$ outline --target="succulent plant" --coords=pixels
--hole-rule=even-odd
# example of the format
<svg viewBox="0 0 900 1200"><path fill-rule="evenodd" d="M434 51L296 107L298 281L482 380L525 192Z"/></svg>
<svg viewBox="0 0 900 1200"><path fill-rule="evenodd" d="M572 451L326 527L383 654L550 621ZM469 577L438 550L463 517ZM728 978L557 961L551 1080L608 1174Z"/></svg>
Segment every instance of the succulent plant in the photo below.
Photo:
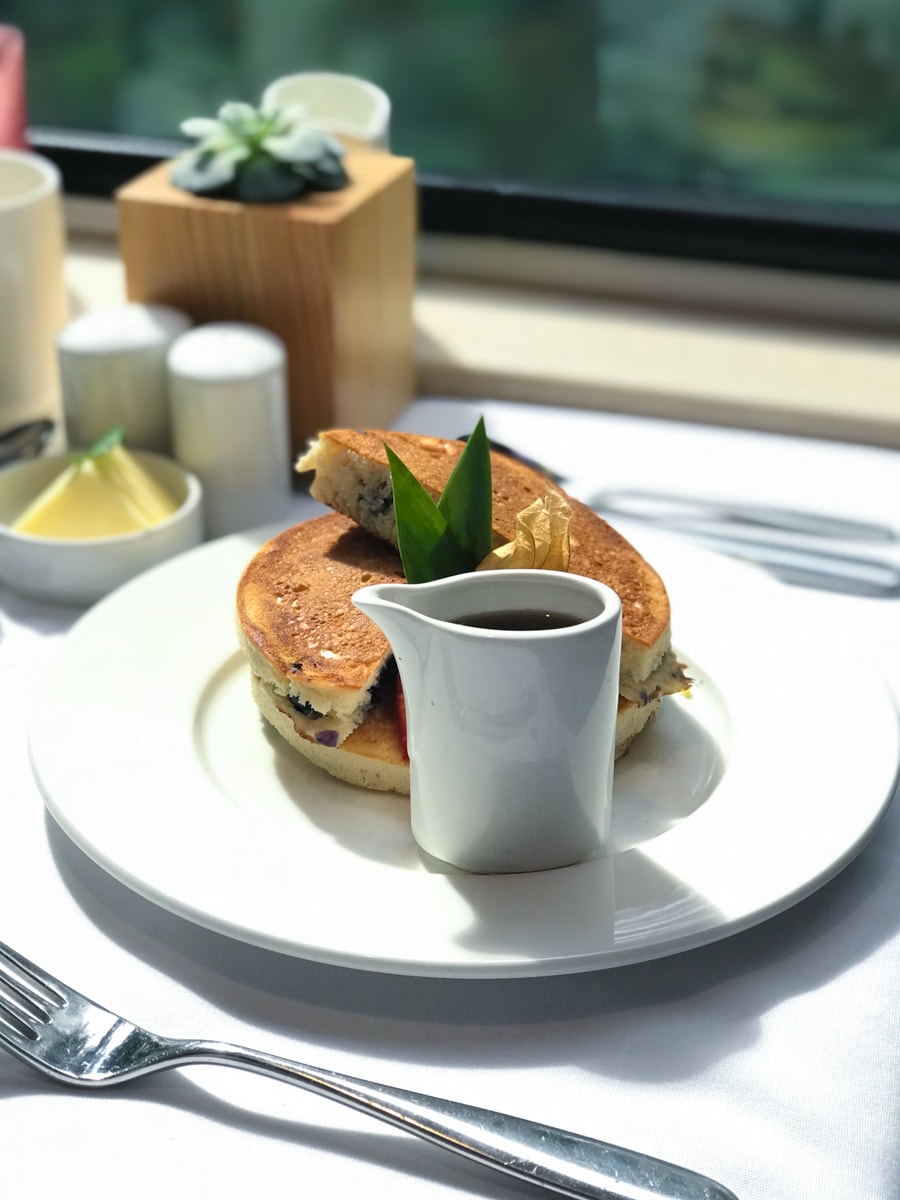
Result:
<svg viewBox="0 0 900 1200"><path fill-rule="evenodd" d="M345 148L334 137L312 125L305 108L292 106L278 109L256 108L247 103L229 102L220 107L217 118L191 118L181 124L182 133L198 141L197 145L177 158L172 166L171 179L176 186L199 195L235 198L254 203L272 203L292 199L308 191L342 189L349 181L342 163Z"/></svg>

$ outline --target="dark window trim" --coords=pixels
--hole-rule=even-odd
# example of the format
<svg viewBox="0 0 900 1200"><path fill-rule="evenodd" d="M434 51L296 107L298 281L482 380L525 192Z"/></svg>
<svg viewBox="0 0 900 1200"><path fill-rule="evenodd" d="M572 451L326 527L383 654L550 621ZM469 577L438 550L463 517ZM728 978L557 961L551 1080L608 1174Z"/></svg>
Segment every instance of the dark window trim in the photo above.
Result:
<svg viewBox="0 0 900 1200"><path fill-rule="evenodd" d="M884 280L900 279L900 212L794 206L624 188L589 191L557 191L523 185L441 176L422 172L419 176L422 227L427 232L513 239L708 262L719 262ZM36 129L29 131L33 148L58 164L70 195L108 197L130 178L183 148L180 142Z"/></svg>

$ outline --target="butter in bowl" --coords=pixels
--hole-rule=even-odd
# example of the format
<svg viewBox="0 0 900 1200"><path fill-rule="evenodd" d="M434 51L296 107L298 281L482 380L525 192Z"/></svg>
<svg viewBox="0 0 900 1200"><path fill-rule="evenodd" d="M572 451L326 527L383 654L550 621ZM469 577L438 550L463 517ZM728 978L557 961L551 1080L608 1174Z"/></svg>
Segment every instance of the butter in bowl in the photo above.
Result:
<svg viewBox="0 0 900 1200"><path fill-rule="evenodd" d="M67 456L50 456L16 464L0 472L0 583L21 594L46 601L82 605L91 604L137 574L178 553L198 545L203 540L202 489L198 479L173 460L150 452L130 451L123 444L123 431L116 427L86 451Z"/></svg>

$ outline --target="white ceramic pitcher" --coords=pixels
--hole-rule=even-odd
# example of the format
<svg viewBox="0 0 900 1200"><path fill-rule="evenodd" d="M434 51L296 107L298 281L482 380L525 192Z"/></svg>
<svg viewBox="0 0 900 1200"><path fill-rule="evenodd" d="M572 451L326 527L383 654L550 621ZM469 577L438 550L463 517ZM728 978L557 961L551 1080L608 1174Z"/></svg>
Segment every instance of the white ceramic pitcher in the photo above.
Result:
<svg viewBox="0 0 900 1200"><path fill-rule="evenodd" d="M395 654L406 700L411 778L411 827L418 845L429 854L463 870L478 872L516 872L560 867L597 857L609 833L621 640L621 604L615 592L594 580L562 572L534 570L492 570L449 577L431 583L374 585L357 591L352 601L384 631ZM497 628L510 613L563 614L572 622L555 628ZM475 618L479 626L459 622Z"/></svg>

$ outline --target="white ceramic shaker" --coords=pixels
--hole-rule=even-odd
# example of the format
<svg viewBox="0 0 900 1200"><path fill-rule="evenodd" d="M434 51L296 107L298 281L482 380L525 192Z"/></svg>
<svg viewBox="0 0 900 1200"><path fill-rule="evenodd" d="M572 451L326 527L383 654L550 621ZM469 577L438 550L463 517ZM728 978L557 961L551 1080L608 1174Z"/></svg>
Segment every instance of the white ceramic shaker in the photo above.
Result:
<svg viewBox="0 0 900 1200"><path fill-rule="evenodd" d="M166 359L171 343L193 325L189 315L171 306L132 303L88 312L68 323L57 336L66 436L70 447L84 450L115 425L123 426L128 447L169 455L172 449Z"/></svg>
<svg viewBox="0 0 900 1200"><path fill-rule="evenodd" d="M203 486L207 537L216 537L283 519L288 513L291 494L291 453L288 412L285 345L277 336L257 326L235 322L217 322L196 327L178 338L169 351L168 365L174 456L198 476Z"/></svg>

